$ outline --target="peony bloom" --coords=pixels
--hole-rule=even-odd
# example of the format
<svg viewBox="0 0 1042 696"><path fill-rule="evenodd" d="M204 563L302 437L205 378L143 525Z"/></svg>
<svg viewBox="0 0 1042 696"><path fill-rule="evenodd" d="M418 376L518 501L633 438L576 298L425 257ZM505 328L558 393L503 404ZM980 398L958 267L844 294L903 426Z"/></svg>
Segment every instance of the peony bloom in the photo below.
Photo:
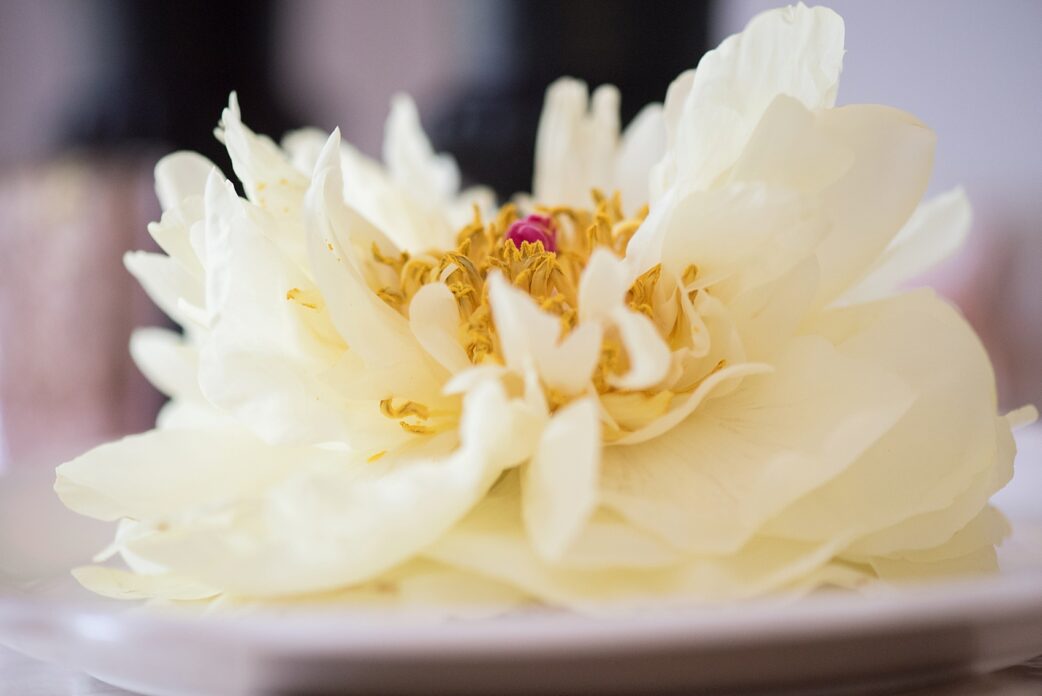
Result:
<svg viewBox="0 0 1042 696"><path fill-rule="evenodd" d="M433 152L409 98L393 101L380 165L329 134L294 132L280 147L244 126L234 95L218 129L246 198L207 161L192 153L171 154L156 166L157 192L165 213L149 230L166 254L129 253L125 265L185 333L143 328L130 346L140 368L170 399L152 431L102 446L58 468L56 490L70 509L119 524L115 541L97 560L120 554L130 570L95 565L75 571L82 583L105 595L168 600L326 598L442 603L483 598L494 604L531 600L585 611L743 598L768 592L989 569L1007 524L987 501L1012 475L1011 424L1032 414L997 417L993 371L979 340L957 312L929 291L897 292L898 284L956 246L969 227L969 206L958 189L918 207L930 174L935 136L912 116L880 105L834 106L843 52L843 22L831 10L798 6L762 14L672 84L662 105L647 106L620 136L617 90L563 79L549 87L538 134L533 192L497 209L487 190L461 191L454 160Z"/></svg>

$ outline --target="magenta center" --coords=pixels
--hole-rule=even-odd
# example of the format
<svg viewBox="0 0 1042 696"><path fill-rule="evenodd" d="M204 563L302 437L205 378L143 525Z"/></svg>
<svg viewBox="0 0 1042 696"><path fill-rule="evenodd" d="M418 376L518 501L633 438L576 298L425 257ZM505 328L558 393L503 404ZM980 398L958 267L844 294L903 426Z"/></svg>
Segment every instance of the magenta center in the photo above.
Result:
<svg viewBox="0 0 1042 696"><path fill-rule="evenodd" d="M523 242L532 243L541 242L545 251L550 252L557 252L556 238L557 232L551 218L534 214L513 223L504 237L520 249Z"/></svg>

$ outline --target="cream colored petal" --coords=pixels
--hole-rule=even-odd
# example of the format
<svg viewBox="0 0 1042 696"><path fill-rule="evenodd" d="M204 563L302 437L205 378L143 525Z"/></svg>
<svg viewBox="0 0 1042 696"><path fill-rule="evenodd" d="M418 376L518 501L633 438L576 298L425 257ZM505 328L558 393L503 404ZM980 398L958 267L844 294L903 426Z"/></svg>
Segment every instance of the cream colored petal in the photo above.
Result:
<svg viewBox="0 0 1042 696"><path fill-rule="evenodd" d="M201 197L204 193L208 176L215 165L209 160L198 153L187 151L180 151L165 156L157 162L154 173L156 193L163 211L171 210L180 206L189 197Z"/></svg>
<svg viewBox="0 0 1042 696"><path fill-rule="evenodd" d="M958 495L967 490L975 476L982 471L996 471L997 457L1012 458L1012 452L1000 450L995 418L996 402L994 378L986 353L974 333L956 311L927 291L918 291L894 299L832 311L811 329L829 335L843 354L891 372L913 389L917 398L908 412L841 474L789 508L766 526L770 533L807 540L848 538L852 541L920 514L946 509ZM965 517L950 530L950 534L965 523ZM933 527L929 532L935 535L943 531Z"/></svg>
<svg viewBox="0 0 1042 696"><path fill-rule="evenodd" d="M565 555L555 562L560 567L589 570L661 568L682 565L684 554L666 544L660 537L643 531L633 526L616 514L604 509L598 509L591 516L579 534L570 544Z"/></svg>
<svg viewBox="0 0 1042 696"><path fill-rule="evenodd" d="M666 130L663 118L662 105L653 103L646 106L637 114L622 134L615 162L613 188L621 193L623 203L627 211L635 211L650 200L649 183L653 166L662 158L666 150Z"/></svg>
<svg viewBox="0 0 1042 696"><path fill-rule="evenodd" d="M579 317L581 322L592 321L606 321L612 317L617 308L622 306L626 293L640 271L635 272L624 260L620 260L604 247L598 247L593 250L580 278L579 291Z"/></svg>
<svg viewBox="0 0 1042 696"><path fill-rule="evenodd" d="M598 322L607 327L615 326L629 359L629 369L625 374L610 377L609 382L620 389L637 390L650 387L662 381L670 369L671 353L652 321L646 316L629 308L623 301L635 275L630 265L603 248L596 248L592 254L580 280L579 291L579 316L582 323Z"/></svg>
<svg viewBox="0 0 1042 696"><path fill-rule="evenodd" d="M425 556L508 583L548 603L591 614L623 614L644 609L668 607L703 602L732 600L762 594L792 582L825 563L833 550L829 547L761 539L750 544L740 553L731 557L694 558L675 568L579 569L551 565L541 560L527 542L520 517L517 495L504 485L498 487L461 523L425 551Z"/></svg>
<svg viewBox="0 0 1042 696"><path fill-rule="evenodd" d="M744 181L797 190L816 197L815 211L830 227L817 249L821 272L820 304L829 302L868 271L914 211L925 190L932 166L935 138L932 132L911 116L895 109L872 105L857 105L811 112L796 101L782 97L774 101L731 174L730 181Z"/></svg>
<svg viewBox="0 0 1042 696"><path fill-rule="evenodd" d="M664 273L680 278L692 264L697 268L694 287L711 287L718 297L729 298L774 280L814 253L828 231L827 225L817 212L812 199L793 191L759 184L737 184L709 192L693 192L677 200L657 230L647 230L662 236L661 259Z"/></svg>
<svg viewBox="0 0 1042 696"><path fill-rule="evenodd" d="M601 334L598 325L581 326L559 342L561 327L558 317L540 309L529 295L513 287L497 272L489 275L489 297L493 318L507 366L522 375L530 366L534 367L549 387L572 395L584 390L588 384L599 357Z"/></svg>
<svg viewBox="0 0 1042 696"><path fill-rule="evenodd" d="M920 549L903 550L889 555L891 560L903 560L915 563L928 563L965 557L983 550L990 550L1002 543L1011 533L1011 524L1000 511L989 505L984 505L971 520L948 537L943 543Z"/></svg>
<svg viewBox="0 0 1042 696"><path fill-rule="evenodd" d="M811 256L774 281L742 293L729 303L729 309L747 357L751 361L770 361L798 330L805 317L811 309L818 287L819 270L816 258Z"/></svg>
<svg viewBox="0 0 1042 696"><path fill-rule="evenodd" d="M689 69L680 74L668 87L663 106L663 123L666 135L666 151L656 164L652 166L649 178L649 192L653 210L672 187L677 178L676 173L676 159L673 151L676 146L685 104L694 82L695 70Z"/></svg>
<svg viewBox="0 0 1042 696"><path fill-rule="evenodd" d="M928 561L912 561L903 559L873 558L870 563L880 579L892 583L935 582L944 579L994 575L999 569L996 551L992 546L984 546L967 555Z"/></svg>
<svg viewBox="0 0 1042 696"><path fill-rule="evenodd" d="M279 147L268 137L254 133L242 121L237 95L233 92L230 96L228 106L223 112L221 122L216 134L227 148L235 174L241 183L248 199L259 206L277 213L298 211L304 194L308 186L308 177L295 168Z"/></svg>
<svg viewBox="0 0 1042 696"><path fill-rule="evenodd" d="M627 307L618 307L612 316L612 321L618 330L630 363L630 369L621 376L610 375L607 380L611 385L624 390L639 390L649 388L659 384L666 376L671 366L671 352L651 320L644 314L631 310Z"/></svg>
<svg viewBox="0 0 1042 696"><path fill-rule="evenodd" d="M491 618L511 612L531 601L527 595L508 585L426 559L414 559L401 564L375 579L349 588L276 599L269 598L259 599L223 594L218 609L222 614L231 611L289 611L355 607L368 611L379 609L407 612L410 620L441 622L452 619L474 620Z"/></svg>
<svg viewBox="0 0 1042 696"><path fill-rule="evenodd" d="M842 19L835 13L823 7L810 8L801 5L765 12L755 17L740 34L730 37L701 59L685 98L672 149L667 158L675 158L675 183L700 189L707 188L735 162L764 112L776 96L783 94L794 98L810 109L828 108L834 104L842 65L844 30Z"/></svg>
<svg viewBox="0 0 1042 696"><path fill-rule="evenodd" d="M207 599L220 593L216 590L194 581L166 574L143 575L103 566L83 566L73 569L72 573L76 580L85 588L97 594L114 599L130 600L151 599L182 600L180 601Z"/></svg>
<svg viewBox="0 0 1042 696"><path fill-rule="evenodd" d="M329 134L317 128L307 127L288 132L281 141L281 147L290 161L297 170L306 176L310 176L314 171L320 154L327 141Z"/></svg>
<svg viewBox="0 0 1042 696"><path fill-rule="evenodd" d="M436 361L452 374L458 373L472 366L459 341L460 315L454 295L444 283L429 283L418 290L409 303L409 325L421 345Z"/></svg>
<svg viewBox="0 0 1042 696"><path fill-rule="evenodd" d="M700 553L733 553L752 538L773 515L844 471L907 411L915 395L898 380L872 365L843 356L822 338L796 338L778 359L773 373L746 378L739 389L725 397L709 400L689 418L657 438L632 446L607 447L602 468L602 501L635 524L659 534L676 546Z"/></svg>
<svg viewBox="0 0 1042 696"><path fill-rule="evenodd" d="M81 514L105 520L114 520L125 517L159 523L209 508L217 508L257 495L307 457L328 458L333 455L323 450L272 447L240 430L159 431L154 430L100 446L58 467L55 489L66 506Z"/></svg>
<svg viewBox="0 0 1042 696"><path fill-rule="evenodd" d="M129 251L123 257L125 267L136 278L152 301L166 314L179 324L186 327L194 324L191 310L186 312L183 303L197 308L205 306L203 285L200 279L192 276L185 268L172 258L161 254L139 251Z"/></svg>
<svg viewBox="0 0 1042 696"><path fill-rule="evenodd" d="M644 426L626 434L612 443L616 445L634 445L657 437L667 432L684 421L711 395L718 390L722 391L721 385L740 380L745 377L769 372L773 369L770 365L759 363L743 363L723 368L714 372L703 379L694 390L680 399L676 399L674 404L660 416Z"/></svg>
<svg viewBox="0 0 1042 696"><path fill-rule="evenodd" d="M237 594L264 597L335 589L370 580L414 555L449 529L482 497L504 468L516 465L529 456L542 426L541 417L531 414L519 400L509 401L499 384L487 381L467 394L457 449L445 436L424 441L415 454L398 456L392 453L378 461L351 466L347 461L298 464L298 473L254 502L245 501L229 518L217 517L131 543L131 550L178 573Z"/></svg>
<svg viewBox="0 0 1042 696"><path fill-rule="evenodd" d="M180 335L170 330L152 327L135 329L130 342L130 352L137 366L153 385L167 396L200 400L203 398L198 385L198 349L189 343Z"/></svg>
<svg viewBox="0 0 1042 696"><path fill-rule="evenodd" d="M387 235L398 249L411 253L422 252L448 240L451 246L453 230L445 218L444 211L434 211L427 209L412 197L408 192L397 185L379 163L370 159L346 143L341 143L341 158L343 170L343 197L348 206L357 211L369 222Z"/></svg>
<svg viewBox="0 0 1042 696"><path fill-rule="evenodd" d="M969 233L972 213L968 199L960 187L923 202L878 259L866 276L841 296L844 302L868 301L881 298L896 291L902 284L914 278L955 253L962 245Z"/></svg>
<svg viewBox="0 0 1042 696"><path fill-rule="evenodd" d="M150 235L164 252L176 261L193 277L202 278L204 274L203 267L192 241L193 228L201 229L204 210L202 195L191 195L176 206L165 210L160 221L149 223L147 228Z"/></svg>
<svg viewBox="0 0 1042 696"><path fill-rule="evenodd" d="M346 439L349 427L340 406L344 398L323 381L322 375L344 350L326 312L319 304L295 302L293 292L314 290L308 277L261 231L227 183L212 177L207 196L207 310L212 328L200 342L199 385L207 399L232 415L268 442L312 443Z"/></svg>
<svg viewBox="0 0 1042 696"><path fill-rule="evenodd" d="M398 93L392 100L390 113L387 121L383 146L383 158L394 181L413 196L429 205L437 205L449 199L456 194L459 188L460 178L458 167L451 156L436 154L421 126L416 105L408 95ZM437 242L431 239L433 246Z"/></svg>
<svg viewBox="0 0 1042 696"><path fill-rule="evenodd" d="M553 83L547 91L537 133L533 190L536 200L551 204L583 206L589 203L591 189L595 187L605 190L610 189L619 134L619 93L613 86L600 86L589 100L586 83L570 78L562 78Z"/></svg>
<svg viewBox="0 0 1042 696"><path fill-rule="evenodd" d="M350 237L352 218L345 214L345 205L340 197L339 169L330 167L317 174L307 195L308 229L309 246L314 274L328 308L331 321L350 349L360 357L367 367L375 369L393 369L412 382L416 398L437 394L445 374L437 364L429 358L413 334L408 321L379 298L366 284L350 251L339 241Z"/></svg>
<svg viewBox="0 0 1042 696"><path fill-rule="evenodd" d="M531 542L539 555L548 560L559 560L581 531L596 506L601 446L599 411L593 398L588 397L569 404L555 414L544 430L535 452L522 474L523 518Z"/></svg>
<svg viewBox="0 0 1042 696"><path fill-rule="evenodd" d="M986 466L969 478L964 489L956 494L944 507L909 517L896 524L872 533L859 539L844 552L853 557L863 557L899 554L923 554L924 550L937 549L946 545L963 528L981 515L991 497L1012 479L1015 444L1008 422L1003 418L995 418L997 450L994 457L982 462L993 466ZM971 550L967 550L949 555L961 555Z"/></svg>

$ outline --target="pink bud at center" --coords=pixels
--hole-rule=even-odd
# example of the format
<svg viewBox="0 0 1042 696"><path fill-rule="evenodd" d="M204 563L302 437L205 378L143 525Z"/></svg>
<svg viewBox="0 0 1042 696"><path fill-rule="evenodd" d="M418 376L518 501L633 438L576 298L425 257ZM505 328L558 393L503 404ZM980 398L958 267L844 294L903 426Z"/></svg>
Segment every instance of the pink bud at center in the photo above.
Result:
<svg viewBox="0 0 1042 696"><path fill-rule="evenodd" d="M533 214L513 223L504 237L511 241L519 250L524 242L534 243L541 242L545 251L550 252L557 252L556 237L557 231L550 217Z"/></svg>

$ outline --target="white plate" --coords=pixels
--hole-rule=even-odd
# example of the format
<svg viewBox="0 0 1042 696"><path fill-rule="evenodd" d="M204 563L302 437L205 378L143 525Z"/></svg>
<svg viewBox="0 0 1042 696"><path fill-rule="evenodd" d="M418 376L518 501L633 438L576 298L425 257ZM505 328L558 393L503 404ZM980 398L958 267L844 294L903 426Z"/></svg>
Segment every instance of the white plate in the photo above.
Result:
<svg viewBox="0 0 1042 696"><path fill-rule="evenodd" d="M772 601L627 619L598 620L554 613L472 622L433 623L417 617L390 618L356 611L299 612L191 619L141 612L89 598L65 578L71 551L100 545L107 531L65 514L49 494L50 474L9 476L0 482L0 582L8 587L0 596L0 642L30 655L81 669L117 686L147 694L360 693L641 693L719 688L834 692L919 683L1005 667L1042 653L1042 428L1021 432L1015 481L995 499L1014 523L1014 536L1000 551L1004 572L989 579L915 587L876 596L827 595L785 604Z"/></svg>

